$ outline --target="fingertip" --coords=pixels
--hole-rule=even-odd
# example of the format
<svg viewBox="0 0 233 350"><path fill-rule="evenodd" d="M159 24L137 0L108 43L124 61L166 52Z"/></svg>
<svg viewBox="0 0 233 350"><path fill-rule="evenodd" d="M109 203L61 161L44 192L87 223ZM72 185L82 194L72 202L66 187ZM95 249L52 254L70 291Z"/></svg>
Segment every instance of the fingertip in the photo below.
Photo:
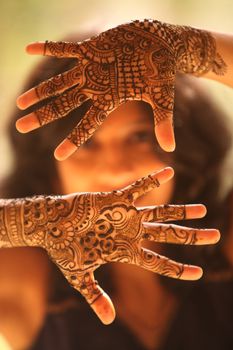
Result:
<svg viewBox="0 0 233 350"><path fill-rule="evenodd" d="M172 152L174 151L176 146L175 141L174 128L173 130L172 118L168 118L164 120L163 120L155 126L155 133L159 144L161 148L167 152Z"/></svg>
<svg viewBox="0 0 233 350"><path fill-rule="evenodd" d="M215 244L220 240L221 236L219 230L215 229L199 229L197 235L197 240L195 244L198 245L210 245Z"/></svg>
<svg viewBox="0 0 233 350"><path fill-rule="evenodd" d="M23 128L22 126L21 119L20 119L15 122L15 126L18 132L22 133L26 133Z"/></svg>
<svg viewBox="0 0 233 350"><path fill-rule="evenodd" d="M19 109L23 110L27 108L24 100L24 95L19 96L16 100L16 104Z"/></svg>
<svg viewBox="0 0 233 350"><path fill-rule="evenodd" d="M104 292L104 293L97 298L91 305L91 306L93 310L97 315L103 324L107 325L111 324L114 320L116 315L114 306L109 296Z"/></svg>
<svg viewBox="0 0 233 350"><path fill-rule="evenodd" d="M205 217L206 213L207 213L207 209L205 205L201 204L187 204L189 205L185 205L186 213L186 219L190 219L201 218Z"/></svg>
<svg viewBox="0 0 233 350"><path fill-rule="evenodd" d="M164 170L169 178L169 179L173 177L175 173L173 168L171 167L165 167Z"/></svg>
<svg viewBox="0 0 233 350"><path fill-rule="evenodd" d="M165 142L162 140L161 139L159 143L162 149L167 152L174 152L176 147L175 140L173 141L175 142Z"/></svg>
<svg viewBox="0 0 233 350"><path fill-rule="evenodd" d="M202 278L203 274L203 269L200 267L197 268L199 269L195 270L197 271L193 273L193 280L198 280Z"/></svg>
<svg viewBox="0 0 233 350"><path fill-rule="evenodd" d="M44 52L44 42L32 42L34 43L30 43L25 47L25 51L29 54L32 55L43 54Z"/></svg>
<svg viewBox="0 0 233 350"><path fill-rule="evenodd" d="M181 274L181 279L183 280L187 280L192 281L199 280L203 275L203 269L200 267L192 265L185 265L184 271L182 275Z"/></svg>
<svg viewBox="0 0 233 350"><path fill-rule="evenodd" d="M38 102L39 100L37 95L36 90L35 88L32 88L21 95L17 98L16 103L19 109L24 110L34 104Z"/></svg>
<svg viewBox="0 0 233 350"><path fill-rule="evenodd" d="M215 229L209 229L205 231L208 231L208 234L209 244L214 244L218 243L221 238L221 235L219 230Z"/></svg>
<svg viewBox="0 0 233 350"><path fill-rule="evenodd" d="M16 121L15 125L17 130L21 133L26 133L36 129L40 126L39 122L35 114L33 113L28 114L28 115L21 118Z"/></svg>
<svg viewBox="0 0 233 350"><path fill-rule="evenodd" d="M198 204L197 206L198 208L200 217L205 217L207 213L207 209L205 205L201 204Z"/></svg>
<svg viewBox="0 0 233 350"><path fill-rule="evenodd" d="M66 159L70 156L77 150L77 146L72 143L72 142L67 139L66 139L55 149L54 153L54 157L59 161L62 161Z"/></svg>
<svg viewBox="0 0 233 350"><path fill-rule="evenodd" d="M33 43L28 43L30 44L26 45L25 50L27 54L32 54L33 50L32 51L33 45Z"/></svg>
<svg viewBox="0 0 233 350"><path fill-rule="evenodd" d="M154 172L152 175L152 177L158 180L160 184L164 183L168 181L174 176L174 172L173 168L169 167L166 167L162 169L162 170Z"/></svg>
<svg viewBox="0 0 233 350"><path fill-rule="evenodd" d="M219 230L216 230L216 242L215 243L219 242L221 238L221 234Z"/></svg>

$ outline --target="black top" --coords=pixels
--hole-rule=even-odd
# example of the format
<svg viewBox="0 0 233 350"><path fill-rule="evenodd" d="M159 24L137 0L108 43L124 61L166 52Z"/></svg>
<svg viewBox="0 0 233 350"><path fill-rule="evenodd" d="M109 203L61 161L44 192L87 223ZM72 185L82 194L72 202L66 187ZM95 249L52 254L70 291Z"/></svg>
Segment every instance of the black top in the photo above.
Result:
<svg viewBox="0 0 233 350"><path fill-rule="evenodd" d="M233 280L230 281L221 282L196 283L182 299L180 306L169 330L167 338L160 350L233 350ZM71 309L59 314L48 314L43 328L31 350L110 350L145 350L134 335L117 319L110 326L104 326L84 300L78 308Z"/></svg>

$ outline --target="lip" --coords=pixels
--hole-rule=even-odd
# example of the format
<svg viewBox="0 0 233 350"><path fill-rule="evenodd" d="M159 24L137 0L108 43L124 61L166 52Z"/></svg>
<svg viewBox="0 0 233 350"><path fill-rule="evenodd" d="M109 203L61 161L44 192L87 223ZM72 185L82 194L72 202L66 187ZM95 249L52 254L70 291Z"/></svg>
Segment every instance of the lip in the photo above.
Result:
<svg viewBox="0 0 233 350"><path fill-rule="evenodd" d="M132 183L130 182L126 182L118 186L108 186L104 185L102 186L98 186L94 188L93 192L110 192L123 189L123 188L128 186L128 185Z"/></svg>

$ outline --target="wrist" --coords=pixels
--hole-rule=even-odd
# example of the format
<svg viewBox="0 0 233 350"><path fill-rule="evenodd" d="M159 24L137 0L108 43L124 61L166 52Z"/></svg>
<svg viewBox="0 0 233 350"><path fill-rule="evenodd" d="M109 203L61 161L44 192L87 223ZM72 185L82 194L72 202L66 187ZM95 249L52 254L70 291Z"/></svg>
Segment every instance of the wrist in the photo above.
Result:
<svg viewBox="0 0 233 350"><path fill-rule="evenodd" d="M216 51L216 43L214 38L210 32L186 26L177 26L179 34L179 43L177 43L176 51L177 55L177 71L190 74L197 76L201 76L215 69L216 65L220 65L224 66L224 62L219 56Z"/></svg>
<svg viewBox="0 0 233 350"><path fill-rule="evenodd" d="M139 30L139 35L142 28L145 34L147 32L146 36L151 37L156 44L160 42L161 46L171 52L174 57L176 64L176 70L183 73L187 73L199 76L204 74L213 69L214 65L219 64L219 58L216 51L216 43L214 38L211 33L207 31L186 26L175 25L162 22L155 20L145 20L143 21L135 21L131 23L135 30Z"/></svg>
<svg viewBox="0 0 233 350"><path fill-rule="evenodd" d="M0 248L20 247L25 245L22 234L23 230L23 225L21 221L21 206L18 200L11 199L9 200L0 200Z"/></svg>

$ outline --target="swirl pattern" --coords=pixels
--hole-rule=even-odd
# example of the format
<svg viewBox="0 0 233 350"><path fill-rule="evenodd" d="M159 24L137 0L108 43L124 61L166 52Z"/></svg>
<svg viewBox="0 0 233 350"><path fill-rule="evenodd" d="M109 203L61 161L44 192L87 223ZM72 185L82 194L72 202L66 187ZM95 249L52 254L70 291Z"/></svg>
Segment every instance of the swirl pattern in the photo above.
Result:
<svg viewBox="0 0 233 350"><path fill-rule="evenodd" d="M26 94L26 101L32 101L27 106L49 97L54 96L53 100L33 113L33 128L49 123L58 118L63 117L88 99L92 100L92 105L80 122L70 133L66 140L66 145L72 152L86 141L104 121L107 116L122 103L133 100L142 100L150 104L153 109L156 135L160 144L164 148L162 137L159 133L159 124L166 119L172 129L172 120L174 100L174 88L176 72L188 73L197 76L203 75L210 71L218 75L225 75L227 67L223 59L217 51L215 40L210 32L183 26L173 25L154 20L145 20L143 21L136 21L113 28L80 43L58 42L47 42L43 44L44 54L49 56L64 57L77 57L77 65L71 70L51 78L37 86Z"/></svg>
<svg viewBox="0 0 233 350"><path fill-rule="evenodd" d="M160 274L175 278L189 279L190 266L176 262L143 248L144 240L150 241L181 244L197 244L214 243L206 237L207 230L198 230L176 225L160 223L166 221L183 219L190 216L187 206L182 205L174 206L169 205L152 207L138 208L134 207L134 201L145 193L160 185L170 170L165 169L159 172L140 179L133 184L121 190L111 192L95 193L84 193L65 196L36 196L29 198L10 200L1 200L0 205L0 247L23 246L37 246L45 248L51 258L74 288L81 292L88 302L93 306L98 297L104 293L94 278L93 272L102 265L111 262L118 262L136 265Z"/></svg>

